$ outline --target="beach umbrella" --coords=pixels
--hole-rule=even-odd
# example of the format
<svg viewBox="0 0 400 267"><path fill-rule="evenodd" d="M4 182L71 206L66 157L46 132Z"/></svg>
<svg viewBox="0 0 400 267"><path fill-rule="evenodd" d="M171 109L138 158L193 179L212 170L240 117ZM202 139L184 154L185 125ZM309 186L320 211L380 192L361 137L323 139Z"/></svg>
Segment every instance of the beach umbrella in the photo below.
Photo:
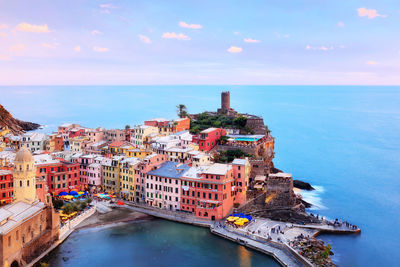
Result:
<svg viewBox="0 0 400 267"><path fill-rule="evenodd" d="M63 191L58 194L59 196L63 196L68 195L68 193Z"/></svg>
<svg viewBox="0 0 400 267"><path fill-rule="evenodd" d="M123 204L124 206L124 202L120 201L118 201L117 204L122 206Z"/></svg>
<svg viewBox="0 0 400 267"><path fill-rule="evenodd" d="M86 193L82 191L79 191L78 194L80 195L84 195Z"/></svg>
<svg viewBox="0 0 400 267"><path fill-rule="evenodd" d="M71 195L78 195L78 194L76 191L72 191L68 194Z"/></svg>

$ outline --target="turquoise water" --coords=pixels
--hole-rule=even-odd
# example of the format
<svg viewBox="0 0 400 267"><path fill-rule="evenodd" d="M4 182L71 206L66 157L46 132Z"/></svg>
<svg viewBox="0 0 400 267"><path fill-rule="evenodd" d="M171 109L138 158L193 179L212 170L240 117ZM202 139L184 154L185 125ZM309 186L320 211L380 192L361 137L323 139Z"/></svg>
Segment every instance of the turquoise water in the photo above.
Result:
<svg viewBox="0 0 400 267"><path fill-rule="evenodd" d="M74 233L58 248L50 254L49 266L158 266L174 266L178 267L195 266L201 267L222 266L279 266L273 259L263 254L249 250L234 243L211 234L208 229L161 220L154 220L140 223L134 223L106 228L98 228L83 230Z"/></svg>
<svg viewBox="0 0 400 267"><path fill-rule="evenodd" d="M50 131L63 122L76 122L89 127L103 126L108 128L115 127L123 128L127 124L136 124L153 117L172 118L176 116L175 106L182 103L186 105L191 113L218 109L220 101L219 95L222 90L231 90L231 106L238 111L262 115L276 139L276 167L292 173L294 177L307 181L319 189L306 196L320 207L312 211L333 219L338 217L344 218L362 228L362 234L353 236L321 236L332 245L335 255L333 259L339 266L398 266L400 255L397 250L400 237L398 227L400 223L400 87L330 86L192 86L64 87L0 87L0 102L18 118L33 121L47 125L46 131ZM99 247L107 246L105 242L88 245ZM144 254L150 248L146 247L141 250Z"/></svg>

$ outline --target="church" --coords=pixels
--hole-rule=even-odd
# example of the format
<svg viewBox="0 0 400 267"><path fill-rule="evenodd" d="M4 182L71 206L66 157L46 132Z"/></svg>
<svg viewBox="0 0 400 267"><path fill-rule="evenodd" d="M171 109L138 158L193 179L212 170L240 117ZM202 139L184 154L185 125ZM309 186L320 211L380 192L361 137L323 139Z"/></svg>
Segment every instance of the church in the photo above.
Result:
<svg viewBox="0 0 400 267"><path fill-rule="evenodd" d="M24 266L28 264L52 245L59 238L59 216L53 207L51 197L48 193L41 203L36 194L36 171L32 154L25 146L17 152L14 163L13 177L14 195L13 202L0 208L0 265L6 267L13 267Z"/></svg>

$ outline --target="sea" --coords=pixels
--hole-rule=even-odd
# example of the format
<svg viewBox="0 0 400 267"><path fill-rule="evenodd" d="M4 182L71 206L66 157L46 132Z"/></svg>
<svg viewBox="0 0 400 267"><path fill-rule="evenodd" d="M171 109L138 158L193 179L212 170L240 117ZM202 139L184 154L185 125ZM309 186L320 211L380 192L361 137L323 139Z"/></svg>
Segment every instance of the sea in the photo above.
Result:
<svg viewBox="0 0 400 267"><path fill-rule="evenodd" d="M41 131L49 133L56 130L58 125L69 122L89 127L123 128L127 125L137 125L150 118L176 118L176 105L185 104L189 113L215 111L220 105L220 92L230 91L232 108L239 112L262 116L275 138L275 166L299 179L310 183L317 190L302 193L305 200L315 205L308 211L332 219L342 219L361 227L361 235L320 235L320 239L332 246L334 263L340 266L400 266L400 176L400 87L390 86L233 86L229 85L207 86L38 86L0 87L0 103L18 119L40 123L44 127ZM73 233L60 247L51 254L50 266L279 266L272 258L213 236L204 229L161 220L155 220L144 223L121 225L103 228L88 229Z"/></svg>

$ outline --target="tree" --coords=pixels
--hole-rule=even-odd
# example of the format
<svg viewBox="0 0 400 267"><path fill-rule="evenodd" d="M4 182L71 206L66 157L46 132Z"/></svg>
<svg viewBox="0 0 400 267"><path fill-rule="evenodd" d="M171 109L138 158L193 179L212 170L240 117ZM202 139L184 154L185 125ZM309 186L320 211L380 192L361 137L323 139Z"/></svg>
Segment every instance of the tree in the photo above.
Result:
<svg viewBox="0 0 400 267"><path fill-rule="evenodd" d="M129 130L130 129L130 125L126 125L125 128L125 130Z"/></svg>
<svg viewBox="0 0 400 267"><path fill-rule="evenodd" d="M184 118L188 116L186 115L188 115L186 106L184 104L180 104L176 106L177 110L177 114L179 117L180 118Z"/></svg>
<svg viewBox="0 0 400 267"><path fill-rule="evenodd" d="M244 128L246 126L247 122L247 118L243 116L240 116L236 118L233 121L233 122L236 126L240 128Z"/></svg>
<svg viewBox="0 0 400 267"><path fill-rule="evenodd" d="M87 204L90 204L92 201L92 199L90 198L88 198L85 200Z"/></svg>
<svg viewBox="0 0 400 267"><path fill-rule="evenodd" d="M267 125L265 125L266 132L269 134L270 132L271 134L271 130L269 129Z"/></svg>
<svg viewBox="0 0 400 267"><path fill-rule="evenodd" d="M55 209L59 209L63 206L64 202L63 200L59 199L54 199L53 201L53 205Z"/></svg>
<svg viewBox="0 0 400 267"><path fill-rule="evenodd" d="M62 209L65 214L69 214L73 212L73 207L71 203L69 203L65 205L62 207Z"/></svg>

